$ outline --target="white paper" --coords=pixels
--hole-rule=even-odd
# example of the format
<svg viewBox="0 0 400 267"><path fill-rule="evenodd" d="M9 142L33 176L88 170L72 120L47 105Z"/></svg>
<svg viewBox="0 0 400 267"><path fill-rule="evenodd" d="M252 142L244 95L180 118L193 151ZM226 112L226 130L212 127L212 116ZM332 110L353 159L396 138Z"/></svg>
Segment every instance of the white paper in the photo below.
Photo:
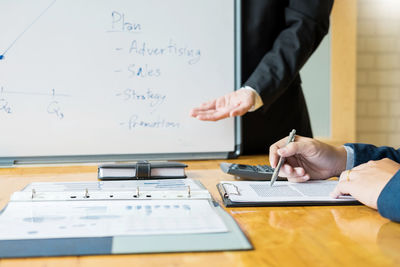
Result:
<svg viewBox="0 0 400 267"><path fill-rule="evenodd" d="M227 181L221 182L222 184L231 186L229 188L236 187L236 193L228 192L230 200L236 202L274 202L319 201L330 201L334 202L343 201L354 201L354 198L347 196L342 197L338 199L334 199L329 195L333 190L337 184L337 181L327 180L325 181L311 181L304 183L292 183L284 181L278 181L271 187L269 181L265 182L252 182L240 181Z"/></svg>
<svg viewBox="0 0 400 267"><path fill-rule="evenodd" d="M108 191L130 191L135 192L139 186L140 191L172 191L187 190L188 186L190 186L190 191L205 190L191 179L160 179L156 180L138 180L116 181L101 181L95 182L91 181L85 182L57 182L53 183L49 182L41 182L31 183L21 191L30 191L34 188L36 192L63 192L83 190L88 189L89 192L98 191L96 192Z"/></svg>
<svg viewBox="0 0 400 267"><path fill-rule="evenodd" d="M103 237L110 236L175 234L228 232L226 226L210 205L209 200L130 200L128 201L72 201L18 202L10 202L0 217L0 240L58 238L91 237Z"/></svg>

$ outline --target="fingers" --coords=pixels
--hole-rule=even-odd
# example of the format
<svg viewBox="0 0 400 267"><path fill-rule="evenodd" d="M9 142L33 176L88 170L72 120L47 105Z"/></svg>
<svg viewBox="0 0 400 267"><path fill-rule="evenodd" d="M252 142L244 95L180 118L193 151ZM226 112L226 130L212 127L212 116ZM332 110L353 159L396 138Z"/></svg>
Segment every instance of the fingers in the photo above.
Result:
<svg viewBox="0 0 400 267"><path fill-rule="evenodd" d="M216 100L213 100L203 103L198 107L194 108L190 111L190 115L193 117L195 117L201 113L202 112L206 111L215 110L216 108Z"/></svg>
<svg viewBox="0 0 400 267"><path fill-rule="evenodd" d="M331 197L334 198L338 198L341 196L346 195L350 195L351 190L351 182L343 181L341 182L339 182L337 186L335 188L330 194Z"/></svg>
<svg viewBox="0 0 400 267"><path fill-rule="evenodd" d="M191 116L196 118L200 120L215 121L226 118L231 117L244 115L250 108L247 104L240 103L238 106L231 105L225 106L227 103L227 101L221 101L221 102L217 101L217 104L213 104L207 103L203 105L199 108L193 109L191 112ZM222 102L225 104L220 103Z"/></svg>
<svg viewBox="0 0 400 267"><path fill-rule="evenodd" d="M349 182L350 180L350 176L351 170L345 170L347 171L343 171L340 175L339 180L339 182L345 182L343 181Z"/></svg>
<svg viewBox="0 0 400 267"><path fill-rule="evenodd" d="M200 120L216 121L224 118L244 115L252 106L254 103L254 92L248 90L239 90L205 103L204 103L199 107L193 108L190 112L190 116L194 117Z"/></svg>
<svg viewBox="0 0 400 267"><path fill-rule="evenodd" d="M306 171L301 167L296 167L294 168L288 164L284 164L280 170L279 175L281 177L287 177L288 181L293 182L304 182L310 180L310 175L306 173Z"/></svg>
<svg viewBox="0 0 400 267"><path fill-rule="evenodd" d="M219 97L221 98L216 99L216 105L215 103L216 109L220 109L229 107L230 105L230 95L226 95L228 96Z"/></svg>
<svg viewBox="0 0 400 267"><path fill-rule="evenodd" d="M309 142L305 142L307 140L300 136L296 136L296 138L295 142L292 142L287 145L286 146L287 141L287 137L280 140L274 144L270 146L269 153L270 161L270 165L274 168L275 168L279 160L280 156L284 157L288 157L293 156L297 154L304 154L308 152L309 150L308 145L309 147Z"/></svg>
<svg viewBox="0 0 400 267"><path fill-rule="evenodd" d="M344 195L349 195L351 191L352 182L351 178L351 174L352 170L347 170L342 172L339 178L339 182L337 186L335 188L330 194L331 197L333 198L337 198Z"/></svg>
<svg viewBox="0 0 400 267"><path fill-rule="evenodd" d="M272 168L276 168L277 165L279 160L279 156L277 152L277 150L280 148L275 144L274 144L270 146L269 151L269 158L270 164Z"/></svg>
<svg viewBox="0 0 400 267"><path fill-rule="evenodd" d="M205 121L215 121L223 119L229 117L229 110L225 109L226 110L214 110L199 112L196 117L197 119Z"/></svg>
<svg viewBox="0 0 400 267"><path fill-rule="evenodd" d="M309 150L308 147L309 144L305 142L292 142L290 143L284 147L279 149L278 152L281 156L285 157L289 157L298 154L304 154ZM307 156L309 155L304 155Z"/></svg>
<svg viewBox="0 0 400 267"><path fill-rule="evenodd" d="M215 99L211 101L201 104L200 107L194 108L191 110L190 115L200 120L209 121L216 121L224 118L229 117L229 110L225 108L217 108L217 103L222 101L220 97L219 99Z"/></svg>
<svg viewBox="0 0 400 267"><path fill-rule="evenodd" d="M301 177L289 177L287 178L289 182L298 183L302 183L307 181L311 179L310 178L309 176L305 176Z"/></svg>
<svg viewBox="0 0 400 267"><path fill-rule="evenodd" d="M271 167L275 168L277 166L279 159L280 155L281 156L278 152L278 150L286 145L286 138L283 138L270 146L269 151L269 158Z"/></svg>

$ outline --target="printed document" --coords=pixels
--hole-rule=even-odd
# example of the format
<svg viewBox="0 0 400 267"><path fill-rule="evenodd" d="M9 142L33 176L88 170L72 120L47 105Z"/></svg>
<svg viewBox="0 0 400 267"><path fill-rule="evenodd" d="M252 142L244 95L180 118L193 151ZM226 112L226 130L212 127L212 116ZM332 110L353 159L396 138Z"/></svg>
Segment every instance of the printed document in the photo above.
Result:
<svg viewBox="0 0 400 267"><path fill-rule="evenodd" d="M83 201L11 201L0 216L0 240L27 239L66 238L83 237L97 237L137 235L184 234L216 233L228 231L223 221L211 206L209 200L117 200L111 201L107 200Z"/></svg>
<svg viewBox="0 0 400 267"><path fill-rule="evenodd" d="M21 191L30 191L34 188L36 192L65 192L83 190L87 189L91 192L114 191L135 191L139 187L141 191L162 191L183 190L187 190L189 185L192 191L203 190L193 179L160 179L158 180L134 180L112 181L101 181L95 182L91 181L85 182L57 182L53 183L49 182L41 182L31 183Z"/></svg>
<svg viewBox="0 0 400 267"><path fill-rule="evenodd" d="M331 198L330 194L336 186L338 182L333 180L325 180L321 181L311 181L303 183L293 183L285 181L276 181L271 188L269 180L265 182L243 181L225 181L221 182L222 186L232 202L286 202L309 201L345 202L350 201L354 202L354 198L348 196L344 196L337 199Z"/></svg>

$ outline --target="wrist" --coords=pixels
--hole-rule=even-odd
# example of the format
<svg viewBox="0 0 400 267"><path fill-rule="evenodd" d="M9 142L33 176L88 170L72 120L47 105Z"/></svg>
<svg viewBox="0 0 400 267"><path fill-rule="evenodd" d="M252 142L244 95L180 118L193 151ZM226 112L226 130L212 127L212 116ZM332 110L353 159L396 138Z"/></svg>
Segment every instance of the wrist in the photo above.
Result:
<svg viewBox="0 0 400 267"><path fill-rule="evenodd" d="M254 111L258 109L262 106L263 106L263 102L261 98L261 97L256 90L251 87L247 86L245 86L240 89L244 90L248 90L246 91L251 92L253 102L252 106L249 111L250 112Z"/></svg>
<svg viewBox="0 0 400 267"><path fill-rule="evenodd" d="M339 176L342 172L346 170L347 160L347 152L344 146L340 146L338 147L334 147L335 152L336 156L335 172L334 176Z"/></svg>

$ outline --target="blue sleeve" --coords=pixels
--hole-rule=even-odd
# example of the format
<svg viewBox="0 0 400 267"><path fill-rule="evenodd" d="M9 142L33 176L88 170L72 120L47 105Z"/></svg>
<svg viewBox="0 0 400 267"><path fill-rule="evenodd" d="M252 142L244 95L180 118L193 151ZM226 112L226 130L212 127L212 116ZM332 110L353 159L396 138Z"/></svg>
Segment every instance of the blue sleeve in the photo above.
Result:
<svg viewBox="0 0 400 267"><path fill-rule="evenodd" d="M378 198L377 204L379 213L383 216L393 221L400 222L400 171L398 171L393 177L386 185L382 191Z"/></svg>
<svg viewBox="0 0 400 267"><path fill-rule="evenodd" d="M368 144L354 143L349 143L344 145L351 147L354 151L354 167L367 162L371 160L379 160L384 158L388 158L400 163L400 149L395 149L391 147L381 146L383 147L377 147L373 145Z"/></svg>

